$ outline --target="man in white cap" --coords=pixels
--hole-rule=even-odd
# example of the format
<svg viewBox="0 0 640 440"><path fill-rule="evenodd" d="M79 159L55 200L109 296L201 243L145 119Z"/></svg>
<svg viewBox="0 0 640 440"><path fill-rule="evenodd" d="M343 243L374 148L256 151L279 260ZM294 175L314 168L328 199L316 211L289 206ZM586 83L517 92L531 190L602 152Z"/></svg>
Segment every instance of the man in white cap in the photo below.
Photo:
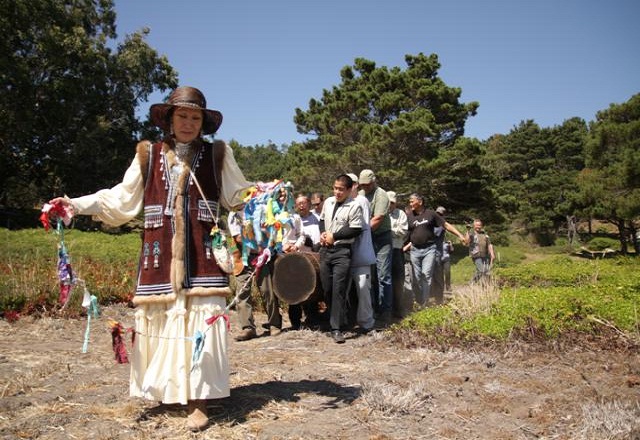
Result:
<svg viewBox="0 0 640 440"><path fill-rule="evenodd" d="M392 319L393 299L391 272L392 245L391 226L389 214L389 199L385 190L378 186L374 172L369 169L363 169L360 174L358 182L361 188L360 194L364 195L370 203L371 213L370 227L371 226L373 246L376 253L376 270L378 282L372 291L376 293L373 297L374 309L378 308L381 322L386 323Z"/></svg>
<svg viewBox="0 0 640 440"><path fill-rule="evenodd" d="M366 333L373 329L375 322L371 294L371 266L376 263L376 257L372 242L370 226L370 205L368 200L363 196L358 194L358 178L355 174L349 173L348 176L354 181L351 192L351 196L357 204L361 205L363 216L363 230L361 234L357 236L352 246L351 265L351 281L355 285L358 302L355 318L361 332Z"/></svg>

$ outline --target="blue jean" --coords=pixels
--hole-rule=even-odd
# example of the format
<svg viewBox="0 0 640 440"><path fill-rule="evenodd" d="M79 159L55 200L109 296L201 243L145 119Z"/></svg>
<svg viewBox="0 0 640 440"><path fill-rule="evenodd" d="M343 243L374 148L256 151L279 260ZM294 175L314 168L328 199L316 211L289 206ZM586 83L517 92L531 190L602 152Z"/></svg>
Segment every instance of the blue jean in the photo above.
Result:
<svg viewBox="0 0 640 440"><path fill-rule="evenodd" d="M442 260L441 263L443 271L444 284L445 288L444 286L446 292L451 292L451 263L450 259L446 259L448 260Z"/></svg>
<svg viewBox="0 0 640 440"><path fill-rule="evenodd" d="M426 306L428 300L430 295L431 286L434 278L434 272L436 264L437 252L435 244L422 248L411 247L410 254L414 278L414 284L417 288L416 294L416 302L422 307Z"/></svg>
<svg viewBox="0 0 640 440"><path fill-rule="evenodd" d="M394 315L401 318L405 317L410 311L411 307L412 295L410 296L405 295L404 287L405 273L404 254L401 248L393 248L392 255L392 280L393 302Z"/></svg>
<svg viewBox="0 0 640 440"><path fill-rule="evenodd" d="M472 279L472 283L478 282L485 277L488 277L490 272L490 261L488 257L478 257L473 259L476 269L474 275Z"/></svg>
<svg viewBox="0 0 640 440"><path fill-rule="evenodd" d="M372 292L377 292L377 298L373 296L373 301L374 309L378 308L383 313L391 313L393 306L392 275L392 247L391 230L378 235L373 235L373 245L376 256L376 271L378 284L377 289L372 289Z"/></svg>

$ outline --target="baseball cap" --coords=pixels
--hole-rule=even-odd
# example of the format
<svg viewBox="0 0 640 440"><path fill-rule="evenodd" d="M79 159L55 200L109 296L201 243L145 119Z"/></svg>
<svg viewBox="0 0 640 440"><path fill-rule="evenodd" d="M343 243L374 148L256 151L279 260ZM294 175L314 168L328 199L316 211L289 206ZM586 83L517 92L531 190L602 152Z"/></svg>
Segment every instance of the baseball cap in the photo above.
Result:
<svg viewBox="0 0 640 440"><path fill-rule="evenodd" d="M385 193L387 193L389 200L392 203L396 203L397 201L397 196L396 192L392 191L388 191Z"/></svg>
<svg viewBox="0 0 640 440"><path fill-rule="evenodd" d="M360 184L368 184L375 180L375 175L373 171L369 169L365 169L360 172L360 173L358 181Z"/></svg>

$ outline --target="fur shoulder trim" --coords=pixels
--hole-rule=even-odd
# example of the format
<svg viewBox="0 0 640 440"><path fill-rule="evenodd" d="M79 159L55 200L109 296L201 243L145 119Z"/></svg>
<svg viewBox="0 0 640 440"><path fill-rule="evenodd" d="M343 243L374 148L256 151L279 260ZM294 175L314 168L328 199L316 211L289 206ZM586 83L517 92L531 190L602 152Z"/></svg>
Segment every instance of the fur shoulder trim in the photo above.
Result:
<svg viewBox="0 0 640 440"><path fill-rule="evenodd" d="M140 165L141 171L143 178L143 182L146 183L149 172L150 160L152 143L147 140L143 140L138 143L136 147L136 151Z"/></svg>

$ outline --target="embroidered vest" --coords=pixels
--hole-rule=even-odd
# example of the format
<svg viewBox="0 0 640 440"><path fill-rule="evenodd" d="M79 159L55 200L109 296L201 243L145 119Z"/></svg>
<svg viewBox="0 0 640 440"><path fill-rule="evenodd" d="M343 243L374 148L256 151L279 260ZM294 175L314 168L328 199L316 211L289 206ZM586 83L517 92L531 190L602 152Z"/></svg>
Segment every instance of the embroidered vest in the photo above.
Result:
<svg viewBox="0 0 640 440"><path fill-rule="evenodd" d="M222 160L224 155L224 145L201 142L189 163L183 163L178 175L172 167L179 163L173 150L165 143L147 144L148 155L141 154L139 145L138 153L145 181L144 198L144 232L138 274L135 303L169 301L179 293L204 296L225 295L228 291L228 277L218 267L213 256L210 232L215 222L210 212L217 213L220 190ZM204 201L190 175L191 169L194 173L205 195Z"/></svg>

